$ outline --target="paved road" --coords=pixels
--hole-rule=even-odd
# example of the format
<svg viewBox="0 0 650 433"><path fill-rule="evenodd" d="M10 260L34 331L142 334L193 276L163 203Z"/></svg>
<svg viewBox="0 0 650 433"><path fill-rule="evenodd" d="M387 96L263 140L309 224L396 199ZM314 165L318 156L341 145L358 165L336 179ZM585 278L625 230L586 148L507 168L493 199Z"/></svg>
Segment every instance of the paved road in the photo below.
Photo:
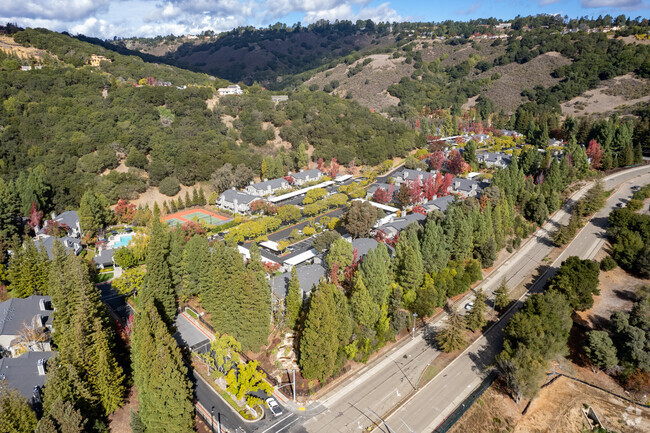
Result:
<svg viewBox="0 0 650 433"><path fill-rule="evenodd" d="M619 188L610 196L604 209L598 212L547 270L534 283L527 294L492 328L471 346L447 368L398 410L386 419L393 433L406 433L410 431L400 422L400 418L408 421L409 428L417 432L430 432L434 430L481 382L486 375L485 367L491 363L501 347L502 339L502 330L508 320L518 309L529 294L542 291L547 279L551 277L566 258L574 255L584 258L593 258L605 242L605 232L607 225L607 217L621 199L631 197L631 186L650 182L650 167L642 167L611 176L605 180L606 189L611 189L621 184ZM544 229L526 255L530 261L540 261L550 252L547 223ZM517 279L521 272L516 270L521 265L528 267L528 263L523 259L512 264L510 276L511 287L518 283ZM497 278L487 285L492 289L499 284Z"/></svg>
<svg viewBox="0 0 650 433"><path fill-rule="evenodd" d="M308 420L304 425L309 432L353 432L377 423L378 419L372 412L383 417L415 391L418 379L428 364L439 355L433 340L436 328L445 322L443 318L417 335L415 339L407 342L363 369L344 383L333 393L325 397L321 402L327 409L323 413ZM401 410L391 417L389 423L394 431L408 431L399 417L405 420L414 431L431 431L454 407L459 402L478 384L483 376L482 367L490 362L500 348L500 333L502 325L498 325L480 339L463 355L433 381ZM566 207L556 213L550 221L522 246L518 253L487 277L480 286L490 295L505 277L510 287L514 287L536 272L539 267L546 264L542 261L553 247L549 237L559 223L567 223L569 216L567 209L586 192L586 187L571 198ZM613 181L606 182L607 188L643 173L650 173L650 167L642 167L614 175ZM582 245L590 226L586 226L578 235L578 240L571 245L570 251L574 251L574 245ZM619 198L616 193L609 200L610 205ZM590 244L583 247L588 250L597 248ZM473 296L469 295L459 305L463 304ZM416 402L423 402L421 406L415 407ZM594 220L600 221L598 214Z"/></svg>

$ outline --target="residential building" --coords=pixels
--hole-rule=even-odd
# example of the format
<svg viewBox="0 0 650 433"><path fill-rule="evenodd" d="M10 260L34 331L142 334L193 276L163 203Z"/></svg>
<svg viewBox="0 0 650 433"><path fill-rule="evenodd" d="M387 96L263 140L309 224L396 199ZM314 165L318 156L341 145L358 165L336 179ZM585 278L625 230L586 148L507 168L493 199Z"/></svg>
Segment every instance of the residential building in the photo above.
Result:
<svg viewBox="0 0 650 433"><path fill-rule="evenodd" d="M451 195L447 195L442 197L436 198L427 202L422 205L428 213L434 210L438 210L444 212L446 211L449 205L455 200L455 196Z"/></svg>
<svg viewBox="0 0 650 433"><path fill-rule="evenodd" d="M243 92L239 85L235 84L236 85L230 85L224 88L220 88L217 90L219 95L221 96L230 95L239 95L243 94Z"/></svg>
<svg viewBox="0 0 650 433"><path fill-rule="evenodd" d="M511 161L511 156L506 154L502 152L484 152L477 154L477 162L482 162L486 164L487 167L507 168Z"/></svg>
<svg viewBox="0 0 650 433"><path fill-rule="evenodd" d="M373 184L367 189L367 192L366 197L369 199L373 197L375 193L378 189L382 189L388 192L392 190L393 194L392 194L394 198L394 196L397 192L399 188L394 185L389 184L385 183L377 182Z"/></svg>
<svg viewBox="0 0 650 433"><path fill-rule="evenodd" d="M62 229L66 230L69 237L80 238L82 233L79 217L77 211L65 211L59 215L52 213L51 220L46 220L44 223L42 228L36 230L37 237L41 235L47 234L48 226L56 224Z"/></svg>
<svg viewBox="0 0 650 433"><path fill-rule="evenodd" d="M111 64L112 60L104 56L98 55L94 55L93 53L90 58L89 62L91 66L95 67L99 67L100 66L102 61L110 62Z"/></svg>
<svg viewBox="0 0 650 433"><path fill-rule="evenodd" d="M471 179L460 178L454 177L450 188L452 192L460 195L464 197L473 197L477 196L480 190L479 183L478 181Z"/></svg>
<svg viewBox="0 0 650 433"><path fill-rule="evenodd" d="M279 102L283 102L288 100L288 95L272 95L271 98L272 101L276 103Z"/></svg>
<svg viewBox="0 0 650 433"><path fill-rule="evenodd" d="M380 244L375 239L369 238L358 238L351 241L354 251L356 251L356 257L359 259L364 257L370 250L374 250Z"/></svg>
<svg viewBox="0 0 650 433"><path fill-rule="evenodd" d="M313 288L319 284L320 280L326 276L326 269L320 264L308 264L310 265L297 266L295 267L300 285L300 289L304 300L310 295ZM286 272L271 279L272 296L279 301L285 299L288 293L289 285L291 278L291 272Z"/></svg>
<svg viewBox="0 0 650 433"><path fill-rule="evenodd" d="M323 177L323 173L317 169L306 170L306 171L302 170L290 176L293 177L295 185L300 186L306 183L319 180Z"/></svg>
<svg viewBox="0 0 650 433"><path fill-rule="evenodd" d="M16 358L0 358L0 380L6 380L11 387L16 389L27 401L34 409L39 410L42 403L41 398L41 391L45 384L46 378L46 367L48 360L54 356L56 352L28 352Z"/></svg>
<svg viewBox="0 0 650 433"><path fill-rule="evenodd" d="M252 196L261 197L269 195L281 190L290 188L289 182L283 178L276 178L278 179L265 180L261 182L256 183L252 183L244 189L244 192Z"/></svg>
<svg viewBox="0 0 650 433"><path fill-rule="evenodd" d="M235 213L251 213L250 205L252 202L260 199L260 197L252 195L234 189L230 189L223 192L216 201L216 205L217 207L231 211Z"/></svg>
<svg viewBox="0 0 650 433"><path fill-rule="evenodd" d="M469 137L469 140L472 140L477 143L482 144L486 143L490 141L492 137L490 135L484 134L476 134Z"/></svg>
<svg viewBox="0 0 650 433"><path fill-rule="evenodd" d="M52 259L53 255L53 247L55 242L59 242L70 252L76 255L78 255L82 252L83 248L81 244L81 240L77 238L67 236L61 238L48 235L38 235L35 241L37 247L40 251L41 246L45 249L47 253L49 258Z"/></svg>
<svg viewBox="0 0 650 433"><path fill-rule="evenodd" d="M377 231L381 231L384 235L389 238L393 238L401 231L407 227L410 223L416 222L423 225L426 219L426 215L419 213L413 213L403 217L395 218L390 222L377 228Z"/></svg>
<svg viewBox="0 0 650 433"><path fill-rule="evenodd" d="M21 66L21 71L29 71L33 68L32 67L28 65L26 66Z"/></svg>
<svg viewBox="0 0 650 433"><path fill-rule="evenodd" d="M107 248L99 247L95 256L93 260L95 264L98 269L103 269L114 266L113 258L114 250L111 248Z"/></svg>
<svg viewBox="0 0 650 433"><path fill-rule="evenodd" d="M52 327L51 317L53 310L50 297L33 295L27 298L12 298L0 304L0 346L11 352L11 356L17 356L26 351L51 351L49 334ZM27 341L21 337L21 332L29 329L29 333L41 337Z"/></svg>
<svg viewBox="0 0 650 433"><path fill-rule="evenodd" d="M396 185L400 185L407 181L414 181L417 177L421 181L426 177L432 176L434 173L423 171L419 169L414 169L400 168L394 172L391 176L393 178Z"/></svg>

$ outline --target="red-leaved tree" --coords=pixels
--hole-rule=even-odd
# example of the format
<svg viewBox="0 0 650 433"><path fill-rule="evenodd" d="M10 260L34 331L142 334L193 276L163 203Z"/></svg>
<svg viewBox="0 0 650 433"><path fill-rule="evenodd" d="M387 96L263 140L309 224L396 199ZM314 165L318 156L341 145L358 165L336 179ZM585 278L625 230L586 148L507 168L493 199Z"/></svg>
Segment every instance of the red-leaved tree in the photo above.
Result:
<svg viewBox="0 0 650 433"><path fill-rule="evenodd" d="M322 157L317 159L317 167L321 172L325 172L325 167L324 162Z"/></svg>
<svg viewBox="0 0 650 433"><path fill-rule="evenodd" d="M602 159L604 153L600 144L596 140L592 139L588 145L587 151L587 155L590 159L591 167L595 169L600 168Z"/></svg>
<svg viewBox="0 0 650 433"><path fill-rule="evenodd" d="M455 175L460 175L463 171L464 165L463 163L465 162L461 155L459 151L454 149L450 152L449 157L447 161L447 170Z"/></svg>
<svg viewBox="0 0 650 433"><path fill-rule="evenodd" d="M330 163L329 176L333 178L337 176L339 172L340 168L340 166L338 162L337 163L337 158L333 157Z"/></svg>
<svg viewBox="0 0 650 433"><path fill-rule="evenodd" d="M419 177L416 177L409 185L410 203L412 204L421 203L423 195L422 187L422 183Z"/></svg>
<svg viewBox="0 0 650 433"><path fill-rule="evenodd" d="M453 180L453 175L449 174L451 173L446 173L442 179L440 186L436 195L439 197L445 196L450 194L449 189L452 184Z"/></svg>
<svg viewBox="0 0 650 433"><path fill-rule="evenodd" d="M373 195L373 200L378 203L385 204L392 200L394 187L392 184L387 191L385 188L378 188Z"/></svg>
<svg viewBox="0 0 650 433"><path fill-rule="evenodd" d="M439 171L442 169L445 159L444 153L440 150L435 150L429 157L429 163L432 169Z"/></svg>
<svg viewBox="0 0 650 433"><path fill-rule="evenodd" d="M201 226L201 224L195 221L186 221L181 227L184 233L186 241L189 241L193 236L198 235L205 235L206 231L204 227Z"/></svg>
<svg viewBox="0 0 650 433"><path fill-rule="evenodd" d="M33 229L37 228L35 227L40 227L42 218L43 216L43 212L38 209L36 202L32 202L32 206L30 212L29 220L28 221L28 225Z"/></svg>
<svg viewBox="0 0 650 433"><path fill-rule="evenodd" d="M122 223L132 223L136 209L135 204L130 203L124 199L120 199L117 204L114 211L117 220Z"/></svg>
<svg viewBox="0 0 650 433"><path fill-rule="evenodd" d="M423 192L424 196L427 200L428 201L433 199L436 194L436 189L435 191L436 184L435 177L432 175L425 177L423 184ZM440 173L438 173L437 176L440 176Z"/></svg>

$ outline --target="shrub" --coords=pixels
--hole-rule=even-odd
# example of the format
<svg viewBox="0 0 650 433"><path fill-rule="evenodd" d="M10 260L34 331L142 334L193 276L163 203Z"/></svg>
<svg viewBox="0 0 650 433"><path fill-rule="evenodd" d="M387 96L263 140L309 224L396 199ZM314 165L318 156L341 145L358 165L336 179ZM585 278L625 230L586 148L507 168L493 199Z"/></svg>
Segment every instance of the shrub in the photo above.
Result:
<svg viewBox="0 0 650 433"><path fill-rule="evenodd" d="M628 202L627 207L627 208L634 212L638 211L639 210L643 207L643 202L640 200L635 199L632 199Z"/></svg>
<svg viewBox="0 0 650 433"><path fill-rule="evenodd" d="M618 265L614 259L610 256L608 255L602 259L600 263L600 266L601 270L605 271L609 271L615 269Z"/></svg>
<svg viewBox="0 0 650 433"><path fill-rule="evenodd" d="M180 190L180 185L178 179L170 176L164 179L160 182L159 189L160 193L169 196L173 196L177 194Z"/></svg>

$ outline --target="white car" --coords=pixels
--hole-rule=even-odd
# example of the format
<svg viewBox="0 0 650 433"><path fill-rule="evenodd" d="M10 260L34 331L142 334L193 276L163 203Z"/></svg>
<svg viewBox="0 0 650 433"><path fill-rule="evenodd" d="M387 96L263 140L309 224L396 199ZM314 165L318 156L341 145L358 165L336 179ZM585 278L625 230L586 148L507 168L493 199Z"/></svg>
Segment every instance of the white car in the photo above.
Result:
<svg viewBox="0 0 650 433"><path fill-rule="evenodd" d="M464 308L468 311L472 309L474 305L474 301L471 301L467 303Z"/></svg>
<svg viewBox="0 0 650 433"><path fill-rule="evenodd" d="M265 401L268 407L272 414L276 417L282 415L282 411L280 406L277 402L274 397L270 397L265 400Z"/></svg>

